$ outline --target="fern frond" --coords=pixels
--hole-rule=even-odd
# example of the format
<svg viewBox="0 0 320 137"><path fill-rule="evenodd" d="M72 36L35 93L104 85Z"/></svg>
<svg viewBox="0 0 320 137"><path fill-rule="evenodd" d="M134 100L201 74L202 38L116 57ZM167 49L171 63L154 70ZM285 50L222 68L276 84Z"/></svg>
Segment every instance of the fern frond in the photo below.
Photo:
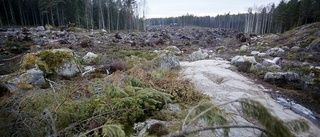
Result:
<svg viewBox="0 0 320 137"><path fill-rule="evenodd" d="M124 128L120 125L104 125L102 129L102 132L103 136L110 137L124 137L126 136L124 130L121 128Z"/></svg>
<svg viewBox="0 0 320 137"><path fill-rule="evenodd" d="M96 131L100 129L102 129L102 136L111 137L124 137L126 136L122 126L120 125L106 124L104 125L103 125L99 127L92 129L84 133L80 134L80 137L84 137L88 134L92 132Z"/></svg>
<svg viewBox="0 0 320 137"><path fill-rule="evenodd" d="M165 93L159 91L152 88L144 88L146 89L142 89L138 91L137 92L135 98L139 99L143 104L144 107L148 109L151 106L155 106L151 109L160 108L164 105L172 101L171 98L173 97L169 94Z"/></svg>
<svg viewBox="0 0 320 137"><path fill-rule="evenodd" d="M106 93L107 97L112 98L122 98L130 96L124 91L120 88L119 87L112 84L108 84L103 87L103 91Z"/></svg>
<svg viewBox="0 0 320 137"><path fill-rule="evenodd" d="M194 112L188 112L190 113L186 116L190 116L192 119L189 121L188 126L197 120L201 119L205 121L208 125L212 126L219 125L226 125L228 122L227 117L227 113L225 112L221 109L212 104L210 100L204 100L206 101L201 101L196 107L191 110ZM228 136L230 129L228 128L224 128L224 135L227 136ZM183 130L185 130L188 128L184 128L183 126ZM190 114L192 115L189 115ZM214 130L213 131L214 133Z"/></svg>
<svg viewBox="0 0 320 137"><path fill-rule="evenodd" d="M241 102L242 109L244 113L245 114L256 119L257 120L265 127L265 129L271 133L270 137L291 137L295 136L290 132L290 130L285 124L282 120L274 116L260 103L259 102L247 99L241 99L240 104Z"/></svg>
<svg viewBox="0 0 320 137"><path fill-rule="evenodd" d="M310 127L309 126L306 120L302 119L295 119L297 120L293 120L285 123L286 126L292 131L296 133L304 132L309 130Z"/></svg>

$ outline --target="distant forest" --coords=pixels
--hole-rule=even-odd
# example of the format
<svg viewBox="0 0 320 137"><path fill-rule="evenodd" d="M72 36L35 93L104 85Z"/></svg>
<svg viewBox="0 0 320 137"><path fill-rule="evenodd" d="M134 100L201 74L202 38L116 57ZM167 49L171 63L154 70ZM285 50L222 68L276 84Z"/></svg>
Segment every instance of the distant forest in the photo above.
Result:
<svg viewBox="0 0 320 137"><path fill-rule="evenodd" d="M320 21L320 0L291 0L287 1L283 0L278 5L270 4L266 6L255 6L248 9L248 13L233 15L228 13L223 15L218 15L214 17L207 16L199 17L189 14L177 17L145 19L147 11L146 0L142 0L138 3L137 0L0 0L0 26L36 26L49 24L52 26L66 26L70 23L78 27L89 29L104 29L109 31L120 30L128 30L135 29L142 30L146 28L145 25L170 25L187 26L192 25L205 27L235 29L249 33L256 33L260 34L269 33L280 33L304 24Z"/></svg>
<svg viewBox="0 0 320 137"><path fill-rule="evenodd" d="M230 14L218 15L214 17L207 16L199 17L189 14L177 17L161 18L153 18L147 20L147 24L152 25L170 25L187 26L191 25L204 27L221 28L234 29L246 32L247 33L255 33L259 34L272 33L281 33L288 30L301 25L315 22L320 21L320 0L290 0L288 1L282 0L276 7L275 4L270 4L266 6L255 6L248 9L248 13L242 14L232 15Z"/></svg>
<svg viewBox="0 0 320 137"><path fill-rule="evenodd" d="M45 25L49 24L52 26L65 26L70 23L75 25L79 27L90 29L105 29L110 31L114 30L118 30L141 29L144 25L143 19L145 18L146 0L141 0L141 3L134 0L0 0L0 26L32 26Z"/></svg>

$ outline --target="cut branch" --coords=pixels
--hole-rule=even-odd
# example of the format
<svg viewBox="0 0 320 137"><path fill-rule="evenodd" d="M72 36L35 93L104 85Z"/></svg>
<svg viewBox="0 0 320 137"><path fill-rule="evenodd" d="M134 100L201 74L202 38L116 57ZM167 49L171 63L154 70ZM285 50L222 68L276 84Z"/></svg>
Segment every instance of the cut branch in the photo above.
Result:
<svg viewBox="0 0 320 137"><path fill-rule="evenodd" d="M223 125L225 126L220 126L206 127L193 130L178 132L180 133L170 134L164 137L182 137L192 134L197 133L202 131L211 130L221 129L232 128L250 128L257 129L268 135L271 135L271 133L270 133L266 130L260 127L255 126L243 125Z"/></svg>

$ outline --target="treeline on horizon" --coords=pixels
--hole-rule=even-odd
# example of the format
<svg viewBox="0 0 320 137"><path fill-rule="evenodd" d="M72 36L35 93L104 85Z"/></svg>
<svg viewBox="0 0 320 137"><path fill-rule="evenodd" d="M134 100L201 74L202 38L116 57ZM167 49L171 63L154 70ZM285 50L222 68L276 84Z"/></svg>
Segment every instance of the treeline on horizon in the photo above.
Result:
<svg viewBox="0 0 320 137"><path fill-rule="evenodd" d="M89 29L105 29L111 31L116 30L120 30L141 29L144 25L143 19L145 16L146 0L141 0L141 2L137 2L136 0L0 0L0 26L40 26L38 25L65 26L69 24L69 23L74 24L78 27Z"/></svg>
<svg viewBox="0 0 320 137"><path fill-rule="evenodd" d="M199 17L189 14L177 17L161 18L152 18L147 20L147 25L162 25L195 26L218 28L234 29L248 33L255 33L259 34L272 33L281 33L285 31L289 30L295 27L306 24L320 21L320 0L290 0L288 1L282 0L277 6L273 3L266 6L262 6L258 7L256 6L248 8L248 13L234 15L230 14L218 15L214 17L206 16Z"/></svg>
<svg viewBox="0 0 320 137"><path fill-rule="evenodd" d="M89 29L105 29L109 31L118 30L129 30L136 29L140 30L145 29L145 25L171 25L176 24L180 26L187 26L191 25L204 27L221 28L234 29L246 32L247 33L256 33L260 34L269 33L280 33L301 25L310 23L320 21L320 0L292 0L286 1L282 0L276 7L275 4L270 4L266 6L255 6L248 9L248 13L235 15L229 14L220 15L213 17L208 16L200 17L189 14L177 17L147 19L145 24L146 10L146 0L140 0L138 3L137 0L1 0L0 5L0 26L36 26L49 24L53 26L65 26L70 23L74 24L78 27Z"/></svg>

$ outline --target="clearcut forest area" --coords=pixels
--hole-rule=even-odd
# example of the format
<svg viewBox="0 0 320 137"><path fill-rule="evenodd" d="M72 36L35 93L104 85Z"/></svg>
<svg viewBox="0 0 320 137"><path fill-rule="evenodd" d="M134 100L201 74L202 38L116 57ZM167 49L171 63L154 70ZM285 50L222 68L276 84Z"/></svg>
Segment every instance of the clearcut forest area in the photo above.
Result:
<svg viewBox="0 0 320 137"><path fill-rule="evenodd" d="M320 0L290 0L264 6L256 6L248 8L247 13L232 14L228 13L215 16L199 16L191 14L164 18L146 18L148 11L146 0L0 0L0 135L5 137L36 136L73 136L142 137L149 136L182 137L186 136L209 137L254 137L258 136L269 137L318 137L320 133Z"/></svg>

